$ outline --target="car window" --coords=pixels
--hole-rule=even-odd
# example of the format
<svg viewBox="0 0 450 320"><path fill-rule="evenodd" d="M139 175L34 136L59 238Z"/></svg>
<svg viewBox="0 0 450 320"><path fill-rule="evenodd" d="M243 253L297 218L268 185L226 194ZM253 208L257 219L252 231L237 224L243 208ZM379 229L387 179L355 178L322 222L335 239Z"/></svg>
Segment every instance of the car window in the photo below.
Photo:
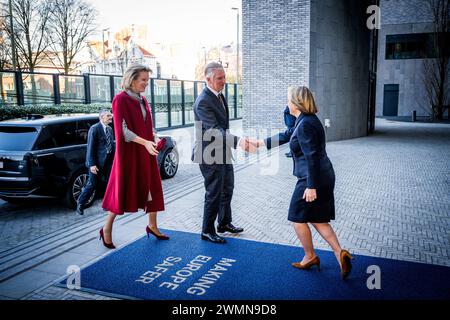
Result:
<svg viewBox="0 0 450 320"><path fill-rule="evenodd" d="M34 147L34 150L42 150L54 148L56 147L56 145L55 141L52 136L51 131L49 126L43 126L41 129L39 136Z"/></svg>
<svg viewBox="0 0 450 320"><path fill-rule="evenodd" d="M32 150L33 145L35 142L38 135L37 129L33 127L26 127L0 126L0 150L11 151L27 151Z"/></svg>
<svg viewBox="0 0 450 320"><path fill-rule="evenodd" d="M91 119L93 120L78 121L77 126L76 138L78 144L86 144L87 142L88 132L91 126L97 123L99 121L96 119Z"/></svg>
<svg viewBox="0 0 450 320"><path fill-rule="evenodd" d="M34 149L40 150L45 149L75 145L77 145L76 130L76 122L67 122L65 123L61 123L48 125L43 127L39 136L38 140Z"/></svg>
<svg viewBox="0 0 450 320"><path fill-rule="evenodd" d="M61 147L73 145L77 144L76 133L76 122L68 122L50 126L50 130L53 137L55 141L56 147Z"/></svg>

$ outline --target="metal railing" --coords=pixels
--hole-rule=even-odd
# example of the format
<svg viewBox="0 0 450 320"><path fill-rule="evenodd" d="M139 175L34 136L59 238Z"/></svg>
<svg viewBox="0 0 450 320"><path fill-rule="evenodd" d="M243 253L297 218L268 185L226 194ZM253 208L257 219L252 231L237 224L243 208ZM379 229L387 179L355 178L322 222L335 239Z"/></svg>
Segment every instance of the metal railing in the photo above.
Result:
<svg viewBox="0 0 450 320"><path fill-rule="evenodd" d="M110 103L115 95L122 90L120 86L123 76L93 74L73 75L12 71L0 71L0 106L14 105L63 104L77 104ZM151 78L147 90L144 94L151 104L152 114L156 128L171 128L192 125L194 121L193 106L195 100L206 84L202 81L197 81ZM227 83L224 92L228 102L230 119L240 119L242 114L242 85Z"/></svg>

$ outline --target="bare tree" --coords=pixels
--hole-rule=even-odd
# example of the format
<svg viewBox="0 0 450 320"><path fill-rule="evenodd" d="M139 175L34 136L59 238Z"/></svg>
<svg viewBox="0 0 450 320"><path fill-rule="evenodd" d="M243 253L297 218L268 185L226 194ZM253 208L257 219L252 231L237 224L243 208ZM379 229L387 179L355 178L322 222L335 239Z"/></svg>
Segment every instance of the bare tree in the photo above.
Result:
<svg viewBox="0 0 450 320"><path fill-rule="evenodd" d="M10 51L11 51L9 42L7 37L6 26L5 22L4 21L0 21L0 70L3 70L8 68L10 64Z"/></svg>
<svg viewBox="0 0 450 320"><path fill-rule="evenodd" d="M47 28L49 13L47 1L37 0L12 0L12 5L14 24L14 33L18 56L19 69L26 70L33 72L36 66L45 59L45 51L48 49ZM10 38L11 36L11 29L7 20L6 24L8 25L7 31Z"/></svg>
<svg viewBox="0 0 450 320"><path fill-rule="evenodd" d="M10 46L8 42L7 41L5 28L6 26L3 21L0 24L0 71L6 69L11 65L10 60L10 56L9 52L10 50ZM3 72L0 72L0 94L1 104L5 103L6 101L6 96L4 91L3 82Z"/></svg>
<svg viewBox="0 0 450 320"><path fill-rule="evenodd" d="M95 31L95 23L96 11L91 5L81 0L49 0L50 7L49 30L50 45L60 64L64 69L65 75L78 66L74 64L76 55L86 46L87 37Z"/></svg>
<svg viewBox="0 0 450 320"><path fill-rule="evenodd" d="M433 16L434 31L433 35L434 41L435 59L424 59L424 79L427 99L430 106L433 119L442 120L445 106L449 99L448 95L450 78L450 50L448 44L450 40L449 34L450 30L450 0L427 0Z"/></svg>
<svg viewBox="0 0 450 320"><path fill-rule="evenodd" d="M47 27L49 14L48 5L48 1L42 0L12 0L13 29L16 48L17 68L20 71L25 71L34 72L36 67L45 59L48 46ZM34 102L37 100L37 88L34 74L31 74L31 97ZM11 38L12 34L8 19L6 22L8 37Z"/></svg>

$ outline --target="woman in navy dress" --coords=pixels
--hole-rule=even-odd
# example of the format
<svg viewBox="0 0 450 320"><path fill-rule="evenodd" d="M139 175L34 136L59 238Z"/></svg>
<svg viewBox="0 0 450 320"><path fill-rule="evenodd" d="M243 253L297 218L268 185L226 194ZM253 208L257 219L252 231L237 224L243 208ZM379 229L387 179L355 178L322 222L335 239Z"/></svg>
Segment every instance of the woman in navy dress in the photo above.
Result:
<svg viewBox="0 0 450 320"><path fill-rule="evenodd" d="M310 90L304 86L290 86L288 92L288 105L290 114L296 117L295 126L293 132L282 139L276 136L263 140L256 141L256 146L266 145L269 150L273 145L283 144L289 141L290 149L293 156L294 169L293 173L298 179L291 199L288 216L288 220L293 222L295 231L305 251L305 255L301 261L291 264L295 267L301 269L309 269L315 265L320 271L320 260L314 249L311 232L308 223L310 223L332 248L340 266L342 279L346 279L352 268L351 261L352 257L347 250L342 249L335 233L329 222L335 219L334 188L335 184L335 173L331 162L327 155L325 147L325 134L322 124L316 115L317 111L314 98Z"/></svg>
<svg viewBox="0 0 450 320"><path fill-rule="evenodd" d="M288 220L293 222L296 233L303 246L305 253L302 261L293 263L294 267L301 269L308 269L315 265L320 269L320 260L314 249L311 232L308 223L312 224L319 234L326 240L333 250L340 265L342 278L345 279L351 271L351 255L347 250L343 250L332 227L328 222L335 219L334 190L335 182L335 174L332 164L327 155L325 147L325 134L322 124L316 115L317 109L313 95L307 87L301 86L297 87L293 86L288 89L288 104L291 114L297 118L294 131L289 143L294 162L294 174L298 179L291 200L289 209Z"/></svg>

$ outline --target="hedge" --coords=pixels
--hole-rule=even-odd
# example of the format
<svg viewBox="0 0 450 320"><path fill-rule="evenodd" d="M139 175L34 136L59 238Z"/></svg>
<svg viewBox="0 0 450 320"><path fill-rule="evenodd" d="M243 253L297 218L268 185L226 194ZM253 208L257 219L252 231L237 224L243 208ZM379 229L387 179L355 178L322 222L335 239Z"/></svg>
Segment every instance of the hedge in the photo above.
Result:
<svg viewBox="0 0 450 320"><path fill-rule="evenodd" d="M52 104L28 105L21 106L17 105L0 105L0 121L8 120L9 119L22 118L29 114L40 114L44 115L55 114L88 113L97 113L102 109L106 109L111 110L111 103L96 103L92 104L66 104L56 105Z"/></svg>

